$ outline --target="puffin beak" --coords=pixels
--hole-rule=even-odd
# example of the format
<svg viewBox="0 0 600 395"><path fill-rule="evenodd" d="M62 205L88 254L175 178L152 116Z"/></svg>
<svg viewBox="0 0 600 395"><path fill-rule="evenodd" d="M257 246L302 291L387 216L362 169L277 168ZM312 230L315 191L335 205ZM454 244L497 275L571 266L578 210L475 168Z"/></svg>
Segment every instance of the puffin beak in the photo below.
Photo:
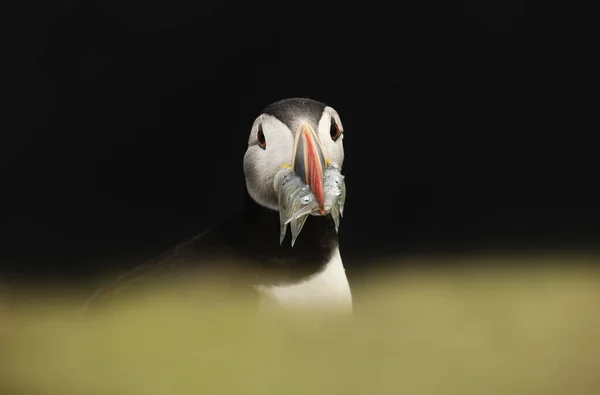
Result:
<svg viewBox="0 0 600 395"><path fill-rule="evenodd" d="M297 175L309 186L314 195L319 206L319 214L325 214L324 199L324 184L323 186L324 171L326 166L324 157L319 140L313 128L306 123L302 123L295 137L294 149L292 166Z"/></svg>

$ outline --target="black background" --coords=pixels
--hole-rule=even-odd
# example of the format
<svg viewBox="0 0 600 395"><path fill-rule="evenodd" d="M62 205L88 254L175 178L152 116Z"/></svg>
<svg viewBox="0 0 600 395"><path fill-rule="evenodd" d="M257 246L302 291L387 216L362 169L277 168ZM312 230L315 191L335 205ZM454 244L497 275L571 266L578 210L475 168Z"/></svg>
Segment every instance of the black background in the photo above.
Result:
<svg viewBox="0 0 600 395"><path fill-rule="evenodd" d="M5 52L9 69L5 94L10 98L0 142L2 196L0 231L0 259L7 274L29 278L90 278L114 269L133 265L205 229L237 204L243 179L242 159L252 121L267 104L286 97L303 96L323 101L337 109L344 123L348 196L340 235L350 274L369 254L442 253L453 251L568 248L593 248L600 239L600 201L595 191L598 180L597 147L591 138L598 130L593 92L592 33L573 2L516 0L381 3L172 1L156 2L126 0L12 3Z"/></svg>

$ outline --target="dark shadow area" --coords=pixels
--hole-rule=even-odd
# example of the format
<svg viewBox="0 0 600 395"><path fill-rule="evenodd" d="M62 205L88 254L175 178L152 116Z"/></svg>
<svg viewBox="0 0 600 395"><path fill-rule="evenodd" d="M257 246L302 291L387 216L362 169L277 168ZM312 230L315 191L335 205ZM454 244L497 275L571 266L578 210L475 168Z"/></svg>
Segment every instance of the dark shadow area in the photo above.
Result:
<svg viewBox="0 0 600 395"><path fill-rule="evenodd" d="M0 163L3 203L0 210L0 258L3 273L20 278L88 280L143 261L213 225L240 202L243 185L242 158L252 123L263 107L284 97L307 96L334 106L344 122L348 198L339 236L350 276L385 256L421 253L461 253L474 250L595 249L600 239L600 200L597 191L597 146L591 143L598 126L592 81L599 71L594 66L591 27L582 22L574 2L560 1L362 3L196 2L151 3L128 1L68 1L11 6L8 87L9 106L0 142Z"/></svg>

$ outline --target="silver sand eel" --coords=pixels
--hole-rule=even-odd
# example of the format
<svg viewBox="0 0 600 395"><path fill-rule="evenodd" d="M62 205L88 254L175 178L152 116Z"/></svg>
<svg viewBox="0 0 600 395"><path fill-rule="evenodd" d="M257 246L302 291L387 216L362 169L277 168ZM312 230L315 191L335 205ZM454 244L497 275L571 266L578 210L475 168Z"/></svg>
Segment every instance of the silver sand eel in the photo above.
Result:
<svg viewBox="0 0 600 395"><path fill-rule="evenodd" d="M318 204L314 195L309 186L303 182L290 166L285 166L279 170L274 179L274 187L278 194L280 210L280 244L284 240L289 223L292 234L291 246L293 246L309 215L318 212ZM340 218L343 214L346 192L344 177L340 172L337 163L329 161L324 173L323 183L325 199L325 215L331 214L337 231L339 227Z"/></svg>

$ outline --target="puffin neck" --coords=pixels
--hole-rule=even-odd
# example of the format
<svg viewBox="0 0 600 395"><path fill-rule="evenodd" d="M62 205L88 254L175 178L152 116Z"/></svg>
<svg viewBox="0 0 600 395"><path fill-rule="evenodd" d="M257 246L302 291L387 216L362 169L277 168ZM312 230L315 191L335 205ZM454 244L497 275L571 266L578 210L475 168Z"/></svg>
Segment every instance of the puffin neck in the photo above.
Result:
<svg viewBox="0 0 600 395"><path fill-rule="evenodd" d="M291 243L291 232L288 231L286 237L280 245L279 240L279 233L280 229L279 212L264 207L256 203L247 192L243 207L243 228L241 234L243 248L253 256L265 270L274 274L276 278L288 282L300 281L321 271L329 261L338 248L338 237L333 220L329 214L325 216L310 216L292 248Z"/></svg>

